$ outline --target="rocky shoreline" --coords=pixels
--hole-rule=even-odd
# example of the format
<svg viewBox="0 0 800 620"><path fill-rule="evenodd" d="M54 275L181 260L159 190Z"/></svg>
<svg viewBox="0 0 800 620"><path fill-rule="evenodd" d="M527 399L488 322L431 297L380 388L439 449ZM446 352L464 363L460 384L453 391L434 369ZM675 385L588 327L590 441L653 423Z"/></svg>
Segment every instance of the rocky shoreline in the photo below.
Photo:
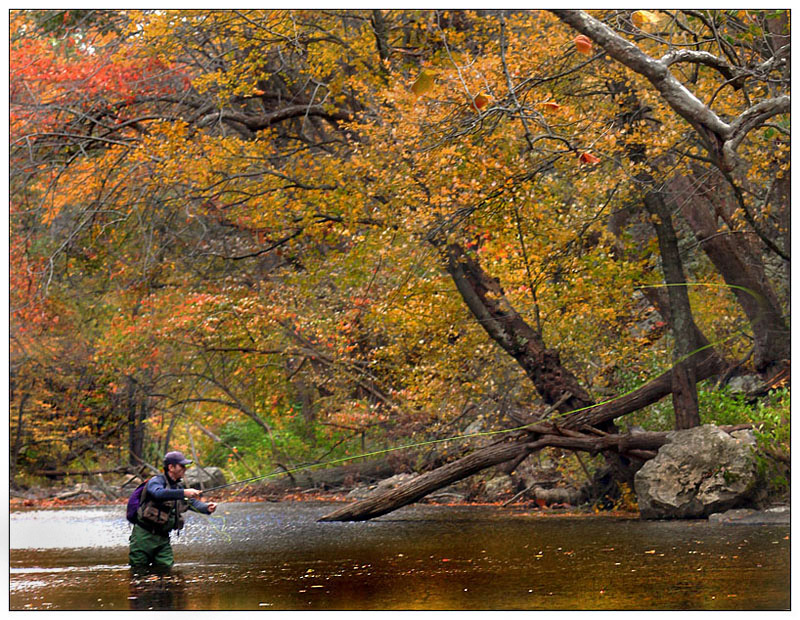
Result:
<svg viewBox="0 0 800 620"><path fill-rule="evenodd" d="M278 489L270 485L252 485L239 489L225 489L214 493L214 500L220 502L289 502L306 501L329 502L346 502L360 499L379 489L390 488L405 479L408 475L401 474L376 484L337 490L305 489ZM127 494L108 495L112 488L102 488L81 483L73 486L33 487L24 490L18 489L12 490L9 502L10 511L23 510L115 505L124 506L127 501ZM618 509L598 511L588 505L578 506L556 502L548 504L534 498L514 498L509 493L505 493L506 498L475 497L468 499L462 493L445 491L424 498L421 503L445 505L489 505L521 509L547 516L609 516L634 519L640 518L639 512L631 509ZM791 521L790 505L780 504L762 509L735 509L712 514L707 519L708 523L730 526L741 525L788 525Z"/></svg>

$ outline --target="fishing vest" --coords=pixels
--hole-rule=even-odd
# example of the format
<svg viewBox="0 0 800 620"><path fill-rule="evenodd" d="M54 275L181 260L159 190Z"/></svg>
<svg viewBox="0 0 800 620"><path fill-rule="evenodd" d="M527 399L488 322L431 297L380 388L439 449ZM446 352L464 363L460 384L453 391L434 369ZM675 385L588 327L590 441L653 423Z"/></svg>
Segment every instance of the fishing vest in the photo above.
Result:
<svg viewBox="0 0 800 620"><path fill-rule="evenodd" d="M185 523L185 513L189 507L188 501L182 499L176 500L157 501L149 496L146 484L142 491L141 502L136 514L138 524L150 531L154 530L158 533L167 533L171 530L181 530ZM161 475L166 484L167 488L171 488L165 475Z"/></svg>

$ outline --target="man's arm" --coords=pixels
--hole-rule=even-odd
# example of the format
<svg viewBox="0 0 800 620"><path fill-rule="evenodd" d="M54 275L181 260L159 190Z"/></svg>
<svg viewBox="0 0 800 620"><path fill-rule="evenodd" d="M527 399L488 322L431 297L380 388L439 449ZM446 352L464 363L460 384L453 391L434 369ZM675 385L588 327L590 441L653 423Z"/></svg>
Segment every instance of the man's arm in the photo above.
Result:
<svg viewBox="0 0 800 620"><path fill-rule="evenodd" d="M184 499L184 489L173 489L168 487L163 476L154 476L149 482L146 488L146 493L158 502L180 499Z"/></svg>
<svg viewBox="0 0 800 620"><path fill-rule="evenodd" d="M204 502L194 498L190 498L186 501L188 501L190 510L204 514L210 514L207 508L208 504Z"/></svg>

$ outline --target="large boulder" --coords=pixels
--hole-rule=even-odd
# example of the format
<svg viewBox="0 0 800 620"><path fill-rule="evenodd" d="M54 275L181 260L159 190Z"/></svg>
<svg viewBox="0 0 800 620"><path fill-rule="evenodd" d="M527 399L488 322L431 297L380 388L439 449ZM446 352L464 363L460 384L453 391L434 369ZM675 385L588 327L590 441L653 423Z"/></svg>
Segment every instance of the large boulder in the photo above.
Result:
<svg viewBox="0 0 800 620"><path fill-rule="evenodd" d="M194 466L187 469L184 478L184 483L186 487L201 489L206 489L226 484L226 479L221 469L216 467L204 467Z"/></svg>
<svg viewBox="0 0 800 620"><path fill-rule="evenodd" d="M669 433L666 444L659 450L657 456L645 463L635 476L635 488L641 517L648 519L703 518L715 513L752 505L759 488L752 433L737 433L735 438L712 424Z"/></svg>

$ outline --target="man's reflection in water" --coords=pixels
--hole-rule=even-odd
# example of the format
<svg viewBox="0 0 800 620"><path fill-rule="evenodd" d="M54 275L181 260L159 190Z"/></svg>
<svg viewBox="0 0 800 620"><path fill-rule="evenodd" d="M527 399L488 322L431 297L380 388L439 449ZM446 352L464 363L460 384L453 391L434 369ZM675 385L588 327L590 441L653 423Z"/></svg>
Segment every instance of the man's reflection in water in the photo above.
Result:
<svg viewBox="0 0 800 620"><path fill-rule="evenodd" d="M186 609L186 603L185 582L180 569L171 568L130 570L129 604L130 610L181 610Z"/></svg>

